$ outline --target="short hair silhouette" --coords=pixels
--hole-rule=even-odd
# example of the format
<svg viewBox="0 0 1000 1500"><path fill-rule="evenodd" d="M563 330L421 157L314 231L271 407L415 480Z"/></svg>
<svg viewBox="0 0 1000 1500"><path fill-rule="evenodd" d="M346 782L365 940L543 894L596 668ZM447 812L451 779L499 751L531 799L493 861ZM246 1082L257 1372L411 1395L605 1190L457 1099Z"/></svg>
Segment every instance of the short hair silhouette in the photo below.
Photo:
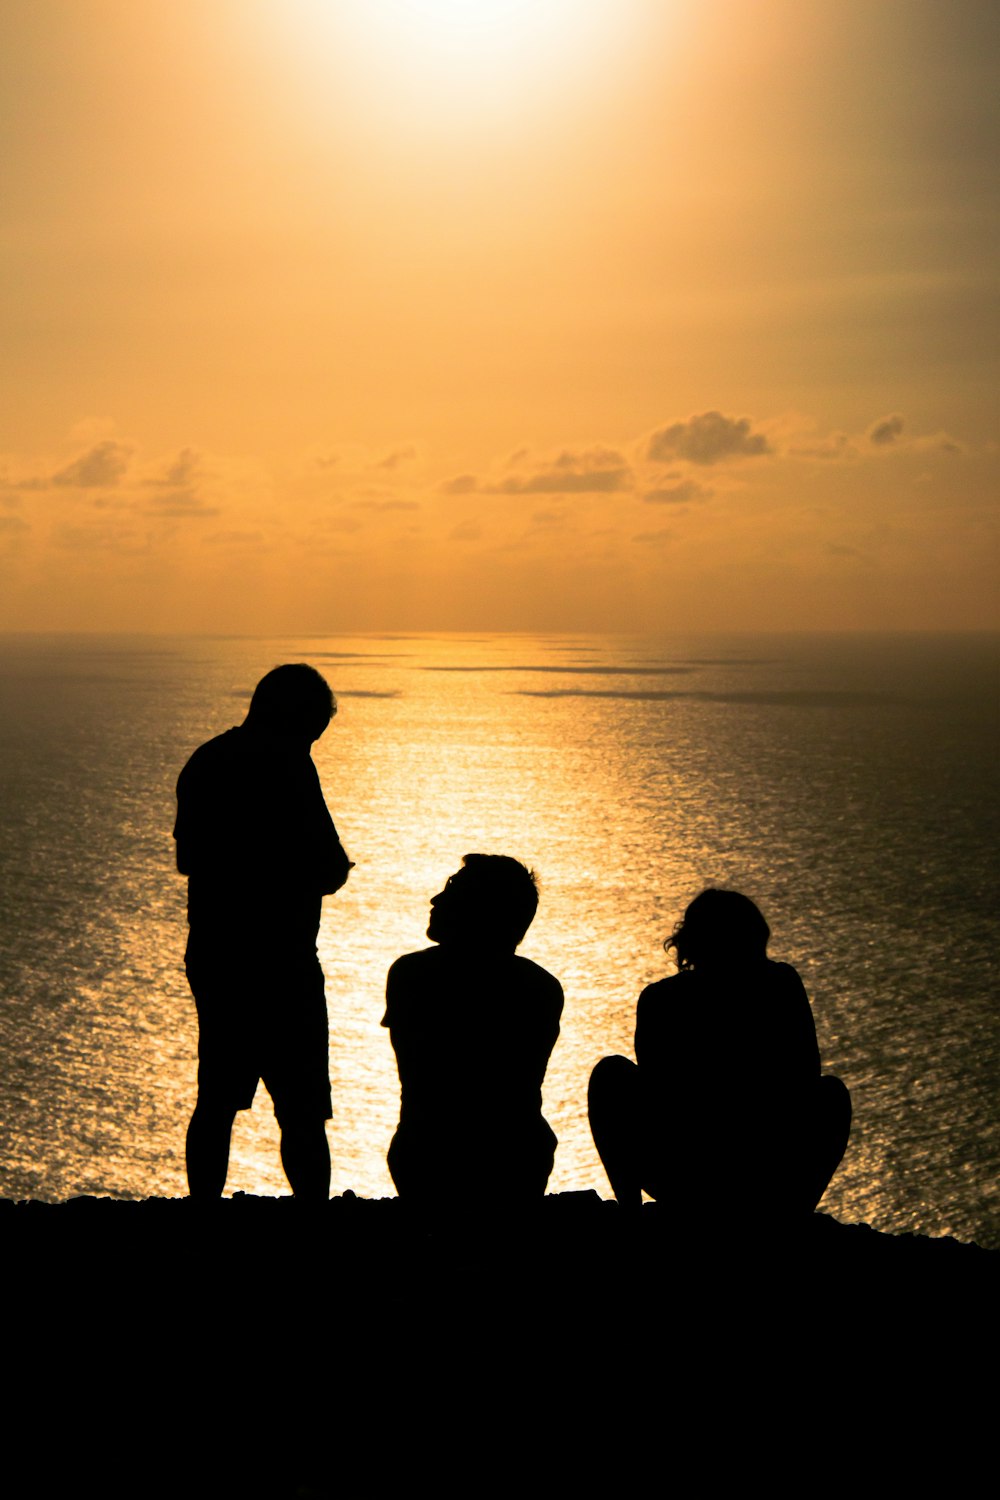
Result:
<svg viewBox="0 0 1000 1500"><path fill-rule="evenodd" d="M462 923L481 940L504 947L516 948L523 939L537 911L538 901L537 881L533 871L519 861L509 856L473 853L463 856L462 868L453 890L461 894L460 907Z"/></svg>
<svg viewBox="0 0 1000 1500"><path fill-rule="evenodd" d="M760 910L751 899L739 892L708 887L688 905L681 921L664 945L665 950L675 950L679 970L683 971L707 964L744 963L765 958L770 929Z"/></svg>
<svg viewBox="0 0 1000 1500"><path fill-rule="evenodd" d="M509 855L465 854L460 867L431 900L427 935L433 946L400 956L388 971L383 1024L389 1031L400 1080L400 1117L386 1160L400 1197L430 1205L522 1202L543 1196L552 1168L557 1138L542 1114L542 1086L548 1061L558 1036L564 995L557 978L516 950L537 910L538 892L534 872Z"/></svg>
<svg viewBox="0 0 1000 1500"><path fill-rule="evenodd" d="M253 693L246 721L254 727L278 732L308 735L311 742L322 736L337 711L336 700L327 682L319 672L307 664L285 664L272 669L259 682Z"/></svg>
<svg viewBox="0 0 1000 1500"><path fill-rule="evenodd" d="M334 697L322 674L306 664L285 664L269 671L258 683L244 722L205 742L190 756L177 781L177 869L188 877L189 937L184 961L199 1021L198 1096L187 1134L186 1157L190 1195L204 1200L221 1198L228 1173L232 1126L237 1111L250 1108L260 1081L270 1094L281 1133L281 1160L295 1197L317 1202L329 1199L330 1166L324 1122L331 1117L328 1024L323 972L315 950L323 897L342 888L352 864L342 846L325 801L309 746L324 733L335 711Z"/></svg>

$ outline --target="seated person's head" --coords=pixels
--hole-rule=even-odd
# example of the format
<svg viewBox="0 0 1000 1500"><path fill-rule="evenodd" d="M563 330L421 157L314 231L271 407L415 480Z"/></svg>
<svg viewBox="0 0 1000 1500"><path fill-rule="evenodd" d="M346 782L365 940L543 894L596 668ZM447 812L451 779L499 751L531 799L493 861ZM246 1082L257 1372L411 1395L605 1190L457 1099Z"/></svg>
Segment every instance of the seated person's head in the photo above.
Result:
<svg viewBox="0 0 1000 1500"><path fill-rule="evenodd" d="M270 671L260 680L253 694L246 722L254 729L276 737L310 745L324 733L336 711L336 701L328 684L319 672L306 664L285 664Z"/></svg>
<svg viewBox="0 0 1000 1500"><path fill-rule="evenodd" d="M734 891L710 888L704 891L689 904L681 921L664 947L675 950L679 970L737 966L764 960L771 931L756 905L746 896Z"/></svg>
<svg viewBox="0 0 1000 1500"><path fill-rule="evenodd" d="M508 856L477 854L463 856L463 868L450 878L441 892L432 899L427 936L436 942L513 952L524 937L537 909L538 897L535 874L518 861Z"/></svg>

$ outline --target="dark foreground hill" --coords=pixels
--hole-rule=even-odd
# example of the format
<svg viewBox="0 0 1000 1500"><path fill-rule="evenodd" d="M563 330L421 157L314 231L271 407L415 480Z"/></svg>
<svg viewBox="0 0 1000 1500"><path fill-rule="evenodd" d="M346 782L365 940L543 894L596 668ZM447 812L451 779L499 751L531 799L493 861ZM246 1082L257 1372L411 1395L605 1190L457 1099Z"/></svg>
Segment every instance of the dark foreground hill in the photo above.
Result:
<svg viewBox="0 0 1000 1500"><path fill-rule="evenodd" d="M339 1198L314 1211L286 1199L233 1198L204 1209L184 1200L77 1199L65 1204L0 1203L5 1278L8 1460L24 1478L11 1493L43 1496L90 1491L141 1496L312 1496L700 1494L760 1487L772 1492L966 1484L993 1438L999 1255L953 1241L885 1235L818 1214L796 1225L680 1224L651 1204L632 1222L594 1193L553 1195L519 1217L497 1204L416 1216L394 1199Z"/></svg>

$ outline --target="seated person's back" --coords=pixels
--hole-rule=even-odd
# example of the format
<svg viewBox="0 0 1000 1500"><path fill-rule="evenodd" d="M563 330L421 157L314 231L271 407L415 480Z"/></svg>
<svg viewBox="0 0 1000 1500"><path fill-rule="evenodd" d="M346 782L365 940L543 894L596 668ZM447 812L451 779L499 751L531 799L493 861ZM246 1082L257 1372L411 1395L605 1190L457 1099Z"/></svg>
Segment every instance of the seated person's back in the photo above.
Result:
<svg viewBox="0 0 1000 1500"><path fill-rule="evenodd" d="M504 856L467 855L460 870L433 900L428 935L439 946L402 956L389 971L383 1024L389 1028L401 1082L400 1122L389 1151L389 1168L401 1197L443 1197L499 1191L523 1198L543 1194L552 1164L556 1138L541 1114L541 1088L549 1055L558 1035L562 989L552 974L514 952L534 914L538 896L532 875L523 865Z"/></svg>
<svg viewBox="0 0 1000 1500"><path fill-rule="evenodd" d="M820 1060L811 1008L799 975L791 966L762 958L740 967L688 969L650 985L640 995L636 1016L635 1050L640 1076L644 1128L652 1161L669 1164L674 1190L689 1198L717 1194L720 1162L727 1162L728 1192L742 1192L744 1179L759 1178L761 1150L765 1151L773 1168L786 1133L807 1102L820 1077ZM654 1166L653 1179L659 1197L664 1187Z"/></svg>
<svg viewBox="0 0 1000 1500"><path fill-rule="evenodd" d="M647 987L638 998L634 1063L623 1057L605 1057L593 1070L589 1094L589 1115L595 1142L618 1202L638 1207L640 1190L685 1212L712 1215L721 1211L762 1213L812 1210L821 1197L845 1151L851 1119L850 1093L839 1079L822 1075L814 1022L805 989L794 967L765 957L770 930L755 904L738 892L708 889L689 905L668 946L676 950L679 972Z"/></svg>

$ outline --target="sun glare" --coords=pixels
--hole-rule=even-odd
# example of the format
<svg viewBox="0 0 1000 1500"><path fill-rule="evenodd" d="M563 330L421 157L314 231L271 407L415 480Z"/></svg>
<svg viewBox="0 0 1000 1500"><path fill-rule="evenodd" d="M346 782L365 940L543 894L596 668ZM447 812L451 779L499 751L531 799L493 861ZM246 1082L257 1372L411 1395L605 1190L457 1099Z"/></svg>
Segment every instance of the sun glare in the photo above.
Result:
<svg viewBox="0 0 1000 1500"><path fill-rule="evenodd" d="M428 58L436 56L489 68L523 62L536 47L567 41L588 9L577 0L347 0L345 11L353 12L354 22L378 35L380 42L400 46L412 55L416 51Z"/></svg>
<svg viewBox="0 0 1000 1500"><path fill-rule="evenodd" d="M334 49L341 79L346 76L351 93L365 99L374 114L405 117L423 127L456 128L456 121L473 130L483 123L511 122L580 88L605 65L608 48L624 35L628 3L609 4L607 0L335 0L294 0L283 12L283 25L296 27L299 43L319 66L325 49Z"/></svg>

